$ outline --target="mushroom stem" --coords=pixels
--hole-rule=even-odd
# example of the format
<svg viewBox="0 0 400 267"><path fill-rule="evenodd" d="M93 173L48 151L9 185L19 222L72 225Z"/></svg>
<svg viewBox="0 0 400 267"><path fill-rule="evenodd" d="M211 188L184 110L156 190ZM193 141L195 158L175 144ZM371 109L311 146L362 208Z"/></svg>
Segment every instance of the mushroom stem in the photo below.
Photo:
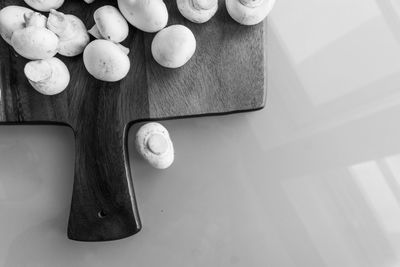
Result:
<svg viewBox="0 0 400 267"><path fill-rule="evenodd" d="M70 22L65 14L56 10L52 9L50 11L48 23L47 25L49 29L59 36L68 37L69 39L76 34L76 30Z"/></svg>
<svg viewBox="0 0 400 267"><path fill-rule="evenodd" d="M117 46L121 49L124 54L128 55L130 51L130 49L118 43Z"/></svg>
<svg viewBox="0 0 400 267"><path fill-rule="evenodd" d="M24 14L25 26L28 27L32 26L44 28L46 27L47 19L45 16L37 12L28 12Z"/></svg>
<svg viewBox="0 0 400 267"><path fill-rule="evenodd" d="M58 36L60 40L58 48L60 54L66 56L75 56L83 52L84 48L89 42L89 36L86 27L82 21L77 17L73 15L67 14L51 9L47 23L47 28L54 32Z"/></svg>
<svg viewBox="0 0 400 267"><path fill-rule="evenodd" d="M154 154L159 155L161 155L165 153L168 149L168 143L164 136L158 133L153 133L155 134L150 135L147 140L146 143L147 148Z"/></svg>
<svg viewBox="0 0 400 267"><path fill-rule="evenodd" d="M103 37L100 32L96 24L94 24L94 25L89 31L88 29L88 33L92 35L94 38L99 39L103 39Z"/></svg>

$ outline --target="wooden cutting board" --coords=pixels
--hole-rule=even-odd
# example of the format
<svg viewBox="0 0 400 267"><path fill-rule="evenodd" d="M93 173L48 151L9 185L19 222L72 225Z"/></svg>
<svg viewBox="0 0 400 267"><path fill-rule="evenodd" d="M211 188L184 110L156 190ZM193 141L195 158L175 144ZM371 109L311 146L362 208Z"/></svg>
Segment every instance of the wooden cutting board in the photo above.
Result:
<svg viewBox="0 0 400 267"><path fill-rule="evenodd" d="M184 24L192 30L197 40L197 49L193 58L184 66L178 69L167 69L160 66L153 60L150 49L154 34L144 33L132 27L128 39L122 43L130 49L131 70L124 80L114 83L101 82L91 77L84 68L81 56L68 58L56 55L66 63L71 73L71 81L69 87L61 94L54 96L44 96L35 91L28 83L23 73L23 68L27 61L18 55L2 39L0 43L0 73L1 79L0 124L59 124L71 126L75 134L76 144L76 156L74 186L68 230L68 237L73 240L88 241L102 241L120 239L137 233L141 228L128 161L126 136L129 128L133 123L145 120L158 120L193 116L212 115L255 110L264 107L266 91L264 36L264 28L262 24L249 27L240 25L233 21L227 13L224 0L219 0L219 10L212 20L204 24L194 24L183 18L178 11L174 0L166 1L170 16L168 24ZM76 15L83 20L88 28L94 25L93 12L100 6L107 4L116 5L116 1L96 0L93 4L87 5L81 0L66 0L60 11ZM10 5L19 5L26 6L22 0L0 0L0 8Z"/></svg>

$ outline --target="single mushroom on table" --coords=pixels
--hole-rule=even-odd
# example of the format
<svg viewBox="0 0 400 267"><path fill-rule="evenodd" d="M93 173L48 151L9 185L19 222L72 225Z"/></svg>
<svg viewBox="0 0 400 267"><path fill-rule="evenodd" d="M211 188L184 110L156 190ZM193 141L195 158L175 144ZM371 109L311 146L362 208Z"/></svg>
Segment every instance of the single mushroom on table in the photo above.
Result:
<svg viewBox="0 0 400 267"><path fill-rule="evenodd" d="M118 0L118 5L121 12L128 22L137 28L143 31L148 32L156 32L162 29L167 25L168 19L168 12L165 3L161 0Z"/></svg>
<svg viewBox="0 0 400 267"><path fill-rule="evenodd" d="M274 5L277 0L226 0L226 7L228 12L233 19L239 23L243 25L254 25L259 23L263 21L270 12Z"/></svg>
<svg viewBox="0 0 400 267"><path fill-rule="evenodd" d="M177 0L177 5L180 12L185 18L195 23L204 23L211 19L214 16L218 9L218 0Z"/></svg>
<svg viewBox="0 0 400 267"><path fill-rule="evenodd" d="M170 136L166 128L158 123L152 122L141 126L136 135L135 143L137 150L142 157L152 166L159 169L165 169L172 165L174 158L174 151L173 144L171 140Z"/></svg>
<svg viewBox="0 0 400 267"><path fill-rule="evenodd" d="M11 44L15 51L22 56L28 59L34 60L51 58L57 53L58 49L59 38L51 31L45 27L47 18L39 13L35 12L31 12L29 13L25 13L24 15L26 27L21 29L15 30L11 38Z"/></svg>
<svg viewBox="0 0 400 267"><path fill-rule="evenodd" d="M64 1L65 0L24 0L26 4L35 9L39 11L46 12L50 11L50 9L57 9L63 5Z"/></svg>
<svg viewBox="0 0 400 267"><path fill-rule="evenodd" d="M28 62L25 66L24 71L25 75L32 86L35 89L39 92L45 95L54 95L62 92L68 86L70 79L70 74L66 65L62 61L57 58L53 57L53 58Z"/></svg>
<svg viewBox="0 0 400 267"><path fill-rule="evenodd" d="M86 27L82 21L77 17L73 15L67 14L51 9L49 15L47 23L47 28L56 34L59 38L59 43L58 50L59 54L70 57L75 56L82 53L84 49L90 40Z"/></svg>
<svg viewBox="0 0 400 267"><path fill-rule="evenodd" d="M194 53L196 49L196 40L191 30L185 26L181 25L172 25L158 32L155 36L152 42L151 49L152 54L155 60L161 65L168 68L177 68L182 66L187 63Z"/></svg>

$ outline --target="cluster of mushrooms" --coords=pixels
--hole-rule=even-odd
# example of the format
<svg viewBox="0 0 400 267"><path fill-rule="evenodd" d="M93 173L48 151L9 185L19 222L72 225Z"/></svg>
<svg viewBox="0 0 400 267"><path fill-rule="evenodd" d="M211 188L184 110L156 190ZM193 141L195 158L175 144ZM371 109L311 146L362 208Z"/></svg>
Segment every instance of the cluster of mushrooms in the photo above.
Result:
<svg viewBox="0 0 400 267"><path fill-rule="evenodd" d="M127 38L129 31L128 23L145 32L156 33L151 45L151 50L154 60L162 66L168 68L178 68L187 63L194 54L196 49L196 38L190 29L183 25L174 25L166 27L168 20L168 10L163 0L118 0L118 9L110 5L106 5L99 8L93 14L95 25L88 30L83 22L76 16L57 11L63 4L65 0L24 0L26 4L35 10L24 7L11 5L0 10L0 36L21 56L30 60L24 67L24 73L32 87L44 95L57 95L67 88L70 80L70 74L66 65L59 59L54 56L58 53L66 57L73 57L83 53L83 60L85 67L90 74L97 79L108 82L115 82L124 78L130 70L129 49L119 44ZM162 169L169 167L172 163L174 158L174 149L167 130L159 123L150 123L143 126L138 132L136 138L136 145L139 152L152 166ZM234 20L243 25L254 25L263 21L273 7L275 0L225 0L227 11ZM204 23L211 19L216 13L218 8L218 0L176 0L179 11L187 19L194 23ZM36 11L48 12L48 17ZM96 0L83 0L89 4ZM89 33L96 40L90 41Z"/></svg>

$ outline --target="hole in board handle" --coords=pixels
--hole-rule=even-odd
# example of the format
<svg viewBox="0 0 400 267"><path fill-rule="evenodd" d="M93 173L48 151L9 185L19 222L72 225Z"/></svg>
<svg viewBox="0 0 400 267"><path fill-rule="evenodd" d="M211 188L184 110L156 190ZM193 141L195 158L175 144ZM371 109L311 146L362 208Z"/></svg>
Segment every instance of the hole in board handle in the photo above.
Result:
<svg viewBox="0 0 400 267"><path fill-rule="evenodd" d="M100 219L104 218L108 215L102 210L100 210L97 215Z"/></svg>

